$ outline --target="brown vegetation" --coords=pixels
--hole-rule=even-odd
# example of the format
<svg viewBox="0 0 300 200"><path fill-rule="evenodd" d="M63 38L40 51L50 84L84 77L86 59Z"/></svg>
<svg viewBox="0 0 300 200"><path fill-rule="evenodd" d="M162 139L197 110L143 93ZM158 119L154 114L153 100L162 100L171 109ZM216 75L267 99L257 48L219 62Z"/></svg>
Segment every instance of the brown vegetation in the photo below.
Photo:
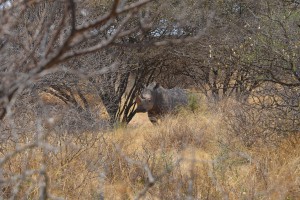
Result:
<svg viewBox="0 0 300 200"><path fill-rule="evenodd" d="M151 199L182 199L186 198L201 199L298 199L300 195L299 190L300 139L292 136L279 140L275 146L269 143L258 143L248 147L240 137L229 134L227 126L224 122L225 112L213 112L203 103L202 108L195 113L188 111L183 111L177 116L166 117L161 124L154 126L149 123L144 125L145 117L136 116L132 124L125 128L121 127L108 132L96 133L85 133L78 135L49 133L46 140L49 144L47 149L36 147L14 155L2 166L5 172L2 176L6 183L2 190L4 196L10 197L36 199L41 189L40 178L36 170L44 170L46 174L46 189L51 198L60 197L67 199L98 199L102 197L109 199L132 199L136 198ZM2 153L7 155L14 151L15 145L12 141L1 145ZM18 148L23 148L33 137L24 137L22 144L17 144ZM41 164L43 162L43 167L39 169Z"/></svg>
<svg viewBox="0 0 300 200"><path fill-rule="evenodd" d="M206 199L300 199L299 169L300 95L300 45L300 4L298 0L112 0L105 0L1 0L0 5L0 194L0 199ZM154 80L166 88L180 87L191 92L188 106L175 115L166 116L157 126L151 125L145 113L136 115L136 96L141 92L141 88Z"/></svg>

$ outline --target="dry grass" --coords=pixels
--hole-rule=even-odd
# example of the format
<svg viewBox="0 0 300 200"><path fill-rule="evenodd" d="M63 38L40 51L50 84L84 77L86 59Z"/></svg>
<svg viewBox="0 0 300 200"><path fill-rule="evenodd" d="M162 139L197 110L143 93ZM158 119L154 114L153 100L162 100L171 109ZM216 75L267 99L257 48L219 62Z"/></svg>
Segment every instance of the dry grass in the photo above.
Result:
<svg viewBox="0 0 300 200"><path fill-rule="evenodd" d="M294 136L281 141L278 145L258 145L248 148L238 137L234 138L228 131L223 123L222 116L219 112L210 112L206 109L202 109L201 112L193 113L184 110L177 116L170 116L163 120L161 124L154 126L148 122L146 115L142 114L136 117L127 128L122 127L106 133L86 133L79 135L69 135L49 133L45 140L54 147L47 150L43 147L35 147L21 152L4 164L2 175L5 183L2 187L3 197L13 196L15 190L17 199L38 199L42 178L40 170L45 166L47 177L47 190L50 195L67 199L98 199L102 197L109 199L133 199L139 195L144 199L184 199L188 198L201 199L300 199L300 139ZM2 151L4 155L15 150L15 143L2 144ZM35 139L28 136L20 139L19 147ZM15 177L22 174L25 178ZM30 170L35 170L30 174L26 174ZM151 182L152 175L155 180Z"/></svg>

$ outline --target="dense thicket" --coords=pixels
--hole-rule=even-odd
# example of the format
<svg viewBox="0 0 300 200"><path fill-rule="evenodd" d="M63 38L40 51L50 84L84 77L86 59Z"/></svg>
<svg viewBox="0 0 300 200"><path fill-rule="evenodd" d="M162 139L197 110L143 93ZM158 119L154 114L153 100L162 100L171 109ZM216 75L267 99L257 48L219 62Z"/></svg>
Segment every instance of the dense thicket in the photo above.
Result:
<svg viewBox="0 0 300 200"><path fill-rule="evenodd" d="M129 123L135 115L135 98L142 86L155 80L168 89L177 86L200 94L208 104L208 108L203 109L204 115L210 110L222 116L222 131L224 138L237 138L248 148L261 144L274 144L294 135L297 144L299 133L300 117L299 113L300 67L299 52L300 38L300 2L296 0L116 0L46 0L5 0L0 2L0 147L1 154L0 165L0 196L5 199L22 197L26 192L27 198L36 197L43 199L55 198L50 195L51 176L47 174L51 171L51 159L56 160L63 172L68 171L66 166L97 145L99 154L92 159L84 158L88 175L97 171L100 184L103 173L110 177L122 177L121 170L123 165L128 171L128 180L137 171L137 177L146 178L139 182L136 178L132 183L146 186L136 197L142 198L155 183L160 181L177 166L165 154L164 150L156 157L143 145L145 154L133 153L134 157L142 162L132 160L124 155L115 141L107 143L105 137L98 134ZM207 199L226 197L226 191L219 186L222 169L222 163L231 151L235 144L218 139L213 140L220 142L221 155L210 162L212 167L208 173L204 173L210 181L207 187ZM206 129L210 124L204 121L202 127L188 127L189 119L197 126L198 122L193 120L203 119L199 114L198 118L188 117L180 122L187 121L182 126L170 125L173 129L166 128L166 132L177 134L167 136L183 149L190 141L195 148L206 146L199 142L198 135L202 137L201 129ZM189 198L193 191L192 179L181 180L185 183L186 193L178 196ZM267 194L273 190L266 181L264 165L260 166L255 166L252 171L262 170L264 185ZM153 177L152 171L157 168L162 171L161 176ZM151 147L162 145L154 138ZM240 153L243 159L252 161L247 155ZM195 102L191 102L195 108L202 107ZM167 194L160 190L162 197L175 194ZM153 160L153 169L146 164ZM164 141L172 146L172 141ZM157 164L155 159L162 159ZM211 190L214 194L209 198ZM165 168L159 164L165 163ZM13 163L19 163L16 167Z"/></svg>
<svg viewBox="0 0 300 200"><path fill-rule="evenodd" d="M79 119L84 118L96 125L100 117L95 110L95 100L104 105L110 125L121 122L128 123L134 115L134 99L142 84L155 80L159 81L167 87L179 86L189 88L193 87L204 94L212 101L217 102L225 98L231 97L246 103L252 94L259 107L268 107L278 115L282 115L276 111L291 113L290 117L297 125L298 101L297 91L300 84L298 61L299 42L299 3L295 1L192 1L169 1L161 2L141 1L64 1L32 1L25 3L17 1L1 3L1 69L1 119L3 120L9 111L10 115L20 116L21 110L16 109L22 95L30 95L29 101L38 101L40 94L50 94L78 114Z"/></svg>

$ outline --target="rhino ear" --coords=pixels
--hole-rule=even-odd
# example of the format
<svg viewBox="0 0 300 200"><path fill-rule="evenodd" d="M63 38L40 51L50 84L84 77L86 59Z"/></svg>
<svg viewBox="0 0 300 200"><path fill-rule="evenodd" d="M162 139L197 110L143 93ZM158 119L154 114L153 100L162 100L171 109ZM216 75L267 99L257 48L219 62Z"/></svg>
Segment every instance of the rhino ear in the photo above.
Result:
<svg viewBox="0 0 300 200"><path fill-rule="evenodd" d="M161 86L160 85L159 83L156 83L154 87L154 89L156 89Z"/></svg>

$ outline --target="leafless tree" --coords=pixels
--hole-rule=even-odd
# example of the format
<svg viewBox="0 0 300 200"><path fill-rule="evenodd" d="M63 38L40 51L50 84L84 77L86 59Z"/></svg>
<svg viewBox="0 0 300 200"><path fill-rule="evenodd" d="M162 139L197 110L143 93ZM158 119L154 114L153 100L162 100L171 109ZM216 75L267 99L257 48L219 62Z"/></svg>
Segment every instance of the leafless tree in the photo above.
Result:
<svg viewBox="0 0 300 200"><path fill-rule="evenodd" d="M57 158L60 168L66 174L68 165L89 150L97 147L99 154L95 164L87 158L83 162L98 173L99 168L108 174L118 172L116 163L133 169L137 175L144 178L145 184L136 199L143 198L154 185L168 178L173 169L178 166L180 159L173 166L172 158L166 161L171 167L160 167L155 159L160 156L145 153L146 158L142 162L138 154L134 159L124 154L118 145L108 144L105 137L98 130L122 123L128 124L135 114L135 96L139 92L142 83L147 84L155 79L170 88L175 86L192 87L206 96L208 101L219 102L233 97L236 101L237 108L229 107L224 111L229 133L240 137L248 147L255 144L261 138L269 140L273 139L275 134L283 136L299 132L299 33L299 1L275 0L260 1L250 0L220 1L200 0L173 1L133 0L96 1L70 0L49 1L33 0L28 1L16 0L8 0L0 2L0 126L1 130L0 143L0 189L3 198L18 198L25 194L27 198L36 197L43 199L54 198L48 166L52 167L50 158ZM172 196L191 198L197 193L191 177L183 190L188 194L181 195L157 192L162 198ZM211 185L206 187L209 195L212 188L228 199L227 191L220 187L214 169L210 169ZM175 134L182 140L188 141L198 135L189 127L184 128L190 132L188 137L179 131ZM155 167L164 170L156 176L153 171ZM213 161L212 168L220 163ZM100 107L105 109L105 113L100 113ZM88 173L83 182L89 181ZM217 192L212 198L221 197ZM70 132L75 135L70 139Z"/></svg>
<svg viewBox="0 0 300 200"><path fill-rule="evenodd" d="M80 24L80 20L78 20L78 12L75 2L71 1L54 1L46 2L32 1L25 3L18 1L13 1L9 7L1 10L1 20L3 25L1 29L2 41L1 51L6 53L1 56L3 65L1 66L2 70L1 109L1 120L6 115L16 96L22 92L26 86L52 69L65 63L74 57L81 56L103 49L116 40L136 32L141 31L143 27L139 26L124 28L125 24L134 17L138 17L139 9L150 1L140 1L125 5L121 5L120 1L114 1L111 11L90 21ZM107 36L96 43L88 44L87 39L97 37L102 32L108 32ZM117 22L114 20L118 18Z"/></svg>
<svg viewBox="0 0 300 200"><path fill-rule="evenodd" d="M49 181L47 173L47 155L56 151L56 147L49 144L49 134L60 144L69 142L65 140L64 129L56 130L53 124L69 124L73 131L78 128L73 121L78 118L79 124L85 130L90 130L85 124L92 127L95 122L92 105L94 101L100 99L107 111L110 125L116 122L128 123L135 113L134 108L134 98L142 82L150 82L154 77L154 72L161 66L155 65L148 59L133 54L145 48L166 45L171 45L193 41L206 31L206 23L202 27L192 26L192 22L185 25L185 19L189 18L185 11L173 10L162 12L171 3L179 8L188 5L174 2L155 2L150 0L124 1L119 0L98 2L94 1L75 1L71 0L51 1L1 1L0 6L0 43L0 71L1 75L0 90L0 114L2 137L3 157L0 162L2 170L21 154L21 159L32 157L31 151L41 149L41 165L33 170L27 170L30 163L26 162L21 168L19 174L9 174L5 169L1 176L1 188L3 198L18 198L21 194L22 187L30 177L38 176L39 199L53 198L48 188ZM84 152L83 148L72 148L67 152L71 155L69 160ZM51 95L52 104L48 106L42 100L44 94ZM78 135L76 142L88 144L89 140L83 136ZM205 22L209 22L213 15L208 15ZM184 29L189 30L182 33L177 31ZM91 93L100 98L94 97L90 98ZM11 144L12 149L4 145ZM66 105L68 109L64 108L61 104ZM65 118L66 113L71 119ZM130 81L132 87L127 87ZM31 193L30 187L27 192Z"/></svg>

